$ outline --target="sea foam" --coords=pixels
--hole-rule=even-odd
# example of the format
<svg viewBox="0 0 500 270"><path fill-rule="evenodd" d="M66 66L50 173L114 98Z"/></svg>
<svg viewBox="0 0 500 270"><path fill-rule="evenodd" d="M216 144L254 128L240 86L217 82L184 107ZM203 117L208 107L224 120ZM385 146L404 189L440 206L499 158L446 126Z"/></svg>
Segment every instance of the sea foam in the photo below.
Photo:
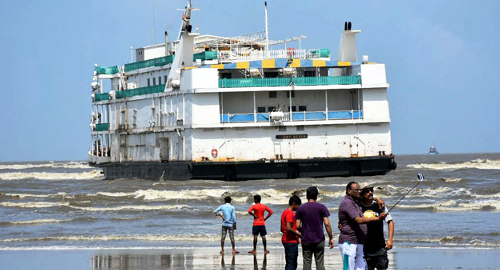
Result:
<svg viewBox="0 0 500 270"><path fill-rule="evenodd" d="M0 206L7 207L31 208L47 208L52 207L69 206L69 202L0 202Z"/></svg>
<svg viewBox="0 0 500 270"><path fill-rule="evenodd" d="M8 221L0 222L0 224L7 225L36 225L49 223L53 223L68 222L72 220L70 219L36 219L36 220L16 221Z"/></svg>
<svg viewBox="0 0 500 270"><path fill-rule="evenodd" d="M160 210L176 210L188 208L190 206L184 205L158 205L154 206L144 205L122 205L124 206L104 207L91 207L73 206L69 206L72 208L87 211L100 211L98 212L107 211L137 211Z"/></svg>
<svg viewBox="0 0 500 270"><path fill-rule="evenodd" d="M74 173L59 173L37 172L20 172L0 173L0 180L26 180L30 179L45 180L98 180L104 178L100 170L91 170L93 171Z"/></svg>
<svg viewBox="0 0 500 270"><path fill-rule="evenodd" d="M89 169L93 168L89 166L88 163L84 162L48 162L50 163L28 164L0 164L0 170L21 170L37 168L57 168L78 169Z"/></svg>
<svg viewBox="0 0 500 270"><path fill-rule="evenodd" d="M500 160L479 159L475 159L467 162L450 164L444 163L432 163L410 164L406 166L415 169L421 169L444 170L449 170L470 169L493 170L500 170Z"/></svg>

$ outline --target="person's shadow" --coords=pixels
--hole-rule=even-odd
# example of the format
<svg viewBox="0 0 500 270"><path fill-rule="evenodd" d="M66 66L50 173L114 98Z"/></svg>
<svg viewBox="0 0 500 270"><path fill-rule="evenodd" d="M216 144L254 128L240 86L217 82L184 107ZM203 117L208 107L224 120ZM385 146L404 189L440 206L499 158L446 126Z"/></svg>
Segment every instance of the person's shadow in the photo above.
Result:
<svg viewBox="0 0 500 270"><path fill-rule="evenodd" d="M235 269L235 255L237 254L233 254L232 257L231 264L229 268L227 268L232 270ZM221 263L222 269L226 269L225 261L224 256L222 253L221 259Z"/></svg>
<svg viewBox="0 0 500 270"><path fill-rule="evenodd" d="M267 266L267 254L264 254L263 262L262 263L262 268L260 269L265 270ZM253 254L254 258L254 270L258 270L259 269L258 265L257 256L256 254Z"/></svg>

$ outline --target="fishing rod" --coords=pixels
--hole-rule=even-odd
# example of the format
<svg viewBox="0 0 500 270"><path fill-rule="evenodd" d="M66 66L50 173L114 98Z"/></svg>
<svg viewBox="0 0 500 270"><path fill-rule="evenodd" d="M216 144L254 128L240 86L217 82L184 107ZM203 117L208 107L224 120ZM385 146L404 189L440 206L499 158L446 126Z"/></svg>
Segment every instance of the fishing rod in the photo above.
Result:
<svg viewBox="0 0 500 270"><path fill-rule="evenodd" d="M419 178L419 182L404 195L389 209L387 213L388 213L407 195L414 189L422 182L423 182L424 178L424 175L422 174L418 174L417 177L418 180Z"/></svg>

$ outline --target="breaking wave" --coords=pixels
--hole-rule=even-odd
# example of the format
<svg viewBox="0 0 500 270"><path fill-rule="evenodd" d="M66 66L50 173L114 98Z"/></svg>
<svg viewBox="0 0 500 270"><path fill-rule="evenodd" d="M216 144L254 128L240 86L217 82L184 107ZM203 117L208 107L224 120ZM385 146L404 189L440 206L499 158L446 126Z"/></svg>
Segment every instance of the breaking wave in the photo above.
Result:
<svg viewBox="0 0 500 270"><path fill-rule="evenodd" d="M500 243L490 242L474 238L455 236L446 236L441 238L408 238L406 239L402 238L396 239L397 242L416 243L422 244L425 243L434 244L438 244L444 246L454 246L473 247L492 248L496 248L500 247Z"/></svg>
<svg viewBox="0 0 500 270"><path fill-rule="evenodd" d="M228 190L218 189L211 189L189 190L184 190L180 191L176 190L157 190L150 189L146 190L139 190L133 193L134 198L141 198L148 201L169 200L192 199L190 200L199 199L205 199L210 197L219 199ZM133 194L123 193L123 195L128 196Z"/></svg>
<svg viewBox="0 0 500 270"><path fill-rule="evenodd" d="M34 225L50 223L55 223L68 222L72 220L70 219L36 219L36 220L16 221L6 221L0 222L0 225Z"/></svg>
<svg viewBox="0 0 500 270"><path fill-rule="evenodd" d="M89 169L93 168L89 166L88 163L84 162L48 162L50 163L28 164L0 164L0 170L20 170L38 168L57 168L78 169Z"/></svg>
<svg viewBox="0 0 500 270"><path fill-rule="evenodd" d="M92 170L92 171L76 173L58 173L36 172L18 172L4 173L0 173L0 180L26 180L30 179L47 180L96 180L104 178L100 170Z"/></svg>
<svg viewBox="0 0 500 270"><path fill-rule="evenodd" d="M432 163L410 164L406 166L408 167L418 169L446 170L472 169L491 170L500 170L500 160L479 159L475 159L467 162L451 164L441 163Z"/></svg>
<svg viewBox="0 0 500 270"><path fill-rule="evenodd" d="M468 202L459 202L455 200L448 200L446 201L426 204L426 203L406 205L398 205L399 208L412 209L429 209L433 211L442 212L449 212L472 211L482 210L487 211L500 211L500 201L494 200L488 200Z"/></svg>
<svg viewBox="0 0 500 270"><path fill-rule="evenodd" d="M125 206L105 207L91 207L73 206L69 206L72 208L87 211L100 211L98 212L107 211L137 211L160 210L176 210L189 208L189 206L185 205L159 205L155 206L141 205L123 205Z"/></svg>
<svg viewBox="0 0 500 270"><path fill-rule="evenodd" d="M445 182L448 183L454 183L463 181L463 179L461 178L440 178L440 180Z"/></svg>
<svg viewBox="0 0 500 270"><path fill-rule="evenodd" d="M220 242L220 234L204 234L182 235L157 235L147 234L145 235L113 235L91 236L53 236L29 238L20 238L0 239L0 243L25 242L36 242L59 241L70 241L93 242L127 241L137 241L160 242L174 241L177 242L183 241L202 242ZM236 241L252 241L253 236L246 234L234 234ZM281 239L281 233L272 233L266 235L267 240L278 241Z"/></svg>
<svg viewBox="0 0 500 270"><path fill-rule="evenodd" d="M69 202L0 202L0 206L8 207L29 208L45 208L54 207L69 206Z"/></svg>

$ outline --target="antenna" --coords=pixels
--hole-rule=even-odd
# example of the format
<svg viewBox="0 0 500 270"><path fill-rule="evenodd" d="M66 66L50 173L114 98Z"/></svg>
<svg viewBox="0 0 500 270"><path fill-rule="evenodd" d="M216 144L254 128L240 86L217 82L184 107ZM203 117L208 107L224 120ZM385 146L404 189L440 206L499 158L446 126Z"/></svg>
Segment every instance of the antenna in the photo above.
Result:
<svg viewBox="0 0 500 270"><path fill-rule="evenodd" d="M152 3L153 22L153 30L154 34L153 32L154 38L154 44L158 44L156 42L156 32L155 19L154 4L154 0Z"/></svg>
<svg viewBox="0 0 500 270"><path fill-rule="evenodd" d="M268 17L267 0L265 3L265 25L266 31L265 29L266 35L266 58L269 58L269 40L268 23Z"/></svg>

